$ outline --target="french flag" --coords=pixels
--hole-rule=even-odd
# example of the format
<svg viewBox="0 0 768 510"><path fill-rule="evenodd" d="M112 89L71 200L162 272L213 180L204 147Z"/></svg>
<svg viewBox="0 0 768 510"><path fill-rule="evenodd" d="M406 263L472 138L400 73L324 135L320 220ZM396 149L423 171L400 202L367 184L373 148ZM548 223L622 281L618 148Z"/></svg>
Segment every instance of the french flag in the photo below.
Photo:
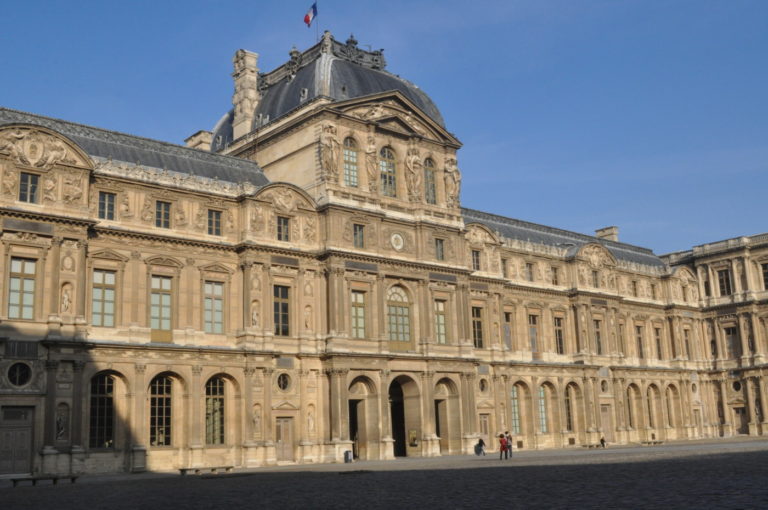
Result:
<svg viewBox="0 0 768 510"><path fill-rule="evenodd" d="M310 27L312 22L317 15L317 2L315 2L304 17L304 21L308 28Z"/></svg>

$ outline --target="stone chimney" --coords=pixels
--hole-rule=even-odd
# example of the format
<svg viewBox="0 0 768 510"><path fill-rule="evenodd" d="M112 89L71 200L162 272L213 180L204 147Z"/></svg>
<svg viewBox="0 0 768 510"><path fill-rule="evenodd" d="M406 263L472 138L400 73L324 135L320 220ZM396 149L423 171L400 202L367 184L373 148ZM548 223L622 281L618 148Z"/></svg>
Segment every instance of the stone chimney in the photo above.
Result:
<svg viewBox="0 0 768 510"><path fill-rule="evenodd" d="M251 131L257 105L259 100L258 87L258 71L257 64L258 54L241 49L235 53L233 59L234 69L233 76L235 88L232 101L234 107L233 130L233 139L237 139Z"/></svg>
<svg viewBox="0 0 768 510"><path fill-rule="evenodd" d="M619 230L617 226L609 226L599 229L595 230L595 234L597 238L602 239L619 242L618 236Z"/></svg>
<svg viewBox="0 0 768 510"><path fill-rule="evenodd" d="M187 147L209 152L211 150L212 132L202 130L195 133L189 137L185 139Z"/></svg>

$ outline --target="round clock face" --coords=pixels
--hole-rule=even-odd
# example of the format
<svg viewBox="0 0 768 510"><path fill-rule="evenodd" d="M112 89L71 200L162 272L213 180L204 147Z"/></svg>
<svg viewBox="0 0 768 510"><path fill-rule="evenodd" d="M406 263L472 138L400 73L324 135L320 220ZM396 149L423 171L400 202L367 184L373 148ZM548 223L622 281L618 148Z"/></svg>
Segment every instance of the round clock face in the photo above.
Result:
<svg viewBox="0 0 768 510"><path fill-rule="evenodd" d="M404 239L402 235L398 233L394 233L391 237L390 241L393 248L398 251L402 250L404 246Z"/></svg>

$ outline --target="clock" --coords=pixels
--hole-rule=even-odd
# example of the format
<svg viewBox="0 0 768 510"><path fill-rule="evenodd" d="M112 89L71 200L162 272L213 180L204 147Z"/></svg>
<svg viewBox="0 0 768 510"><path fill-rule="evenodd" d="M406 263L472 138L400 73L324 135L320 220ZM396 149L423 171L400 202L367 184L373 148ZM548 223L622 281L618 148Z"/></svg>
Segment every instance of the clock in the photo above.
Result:
<svg viewBox="0 0 768 510"><path fill-rule="evenodd" d="M395 233L391 235L390 241L393 248L397 251L401 251L404 247L404 240L403 236L399 233Z"/></svg>

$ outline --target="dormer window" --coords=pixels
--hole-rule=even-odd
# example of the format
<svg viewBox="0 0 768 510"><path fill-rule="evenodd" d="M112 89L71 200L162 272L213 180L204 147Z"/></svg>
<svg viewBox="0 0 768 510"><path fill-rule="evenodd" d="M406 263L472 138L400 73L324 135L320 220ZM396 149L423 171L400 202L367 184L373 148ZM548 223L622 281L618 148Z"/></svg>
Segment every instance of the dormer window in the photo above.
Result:
<svg viewBox="0 0 768 510"><path fill-rule="evenodd" d="M381 181L381 191L382 195L390 197L396 197L396 172L395 155L391 148L385 147L380 150L380 158L379 162Z"/></svg>

